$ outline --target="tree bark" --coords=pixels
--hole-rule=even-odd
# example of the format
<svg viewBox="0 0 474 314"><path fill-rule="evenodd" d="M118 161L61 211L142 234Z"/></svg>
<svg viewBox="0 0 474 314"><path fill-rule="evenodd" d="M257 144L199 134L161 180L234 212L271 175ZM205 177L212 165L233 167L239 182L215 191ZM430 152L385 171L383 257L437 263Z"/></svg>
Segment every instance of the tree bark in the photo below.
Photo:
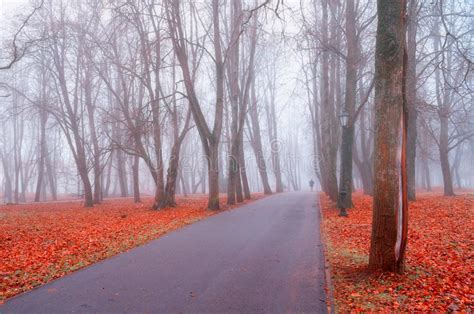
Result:
<svg viewBox="0 0 474 314"><path fill-rule="evenodd" d="M218 143L212 142L210 144L208 158L208 176L209 180L208 185L209 190L208 203L208 210L217 210L220 208L219 201L219 158Z"/></svg>
<svg viewBox="0 0 474 314"><path fill-rule="evenodd" d="M39 203L44 182L45 166L45 160L47 152L46 135L47 114L44 110L40 110L40 143L38 169L38 176L34 201Z"/></svg>
<svg viewBox="0 0 474 314"><path fill-rule="evenodd" d="M407 160L408 188L408 199L413 201L416 200L416 158L417 136L417 116L418 114L416 105L417 101L416 90L417 86L416 63L416 44L417 22L417 11L418 7L417 0L411 0L408 9L407 38L407 68L406 89L407 93L408 115Z"/></svg>
<svg viewBox="0 0 474 314"><path fill-rule="evenodd" d="M321 100L321 138L322 142L321 149L321 164L324 171L321 171L323 178L325 191L333 201L337 201L338 197L338 188L336 171L337 169L337 162L332 154L335 148L337 154L337 144L332 141L334 137L334 128L338 127L330 117L334 110L333 102L334 98L331 99L329 76L330 72L329 57L329 49L323 47L321 62L321 82L320 86ZM328 15L328 0L322 0L322 16L321 25L322 41L324 45L329 46L329 33L328 26L329 22Z"/></svg>
<svg viewBox="0 0 474 314"><path fill-rule="evenodd" d="M449 161L449 151L448 147L449 133L448 135L449 130L448 128L449 118L447 115L442 113L440 116L440 130L439 151L441 167L443 177L444 187L444 196L451 196L455 195L454 190L452 179L451 171Z"/></svg>
<svg viewBox="0 0 474 314"><path fill-rule="evenodd" d="M180 152L182 144L188 131L190 121L191 113L189 109L187 112L183 129L178 136L178 117L177 108L175 104L173 112L171 114L173 118L174 142L171 151L169 164L168 168L167 175L164 198L162 205L166 207L172 207L176 206L176 201L175 197L176 193L176 188L179 169Z"/></svg>
<svg viewBox="0 0 474 314"><path fill-rule="evenodd" d="M249 110L250 121L252 132L251 131L252 136L251 140L253 149L257 163L257 167L262 181L264 194L268 195L272 194L272 191L269 182L266 162L263 150L261 135L260 125L258 111L258 105L255 90L255 82L252 82L251 95L251 102Z"/></svg>
<svg viewBox="0 0 474 314"><path fill-rule="evenodd" d="M102 197L101 179L102 171L100 160L100 151L95 122L95 106L93 102L92 93L92 85L90 69L86 67L85 72L85 76L83 84L84 88L85 99L85 103L87 110L88 119L91 139L93 151L93 162L94 184L94 194L93 198L94 204L100 204Z"/></svg>
<svg viewBox="0 0 474 314"><path fill-rule="evenodd" d="M372 232L369 262L369 269L396 272L402 272L404 265L404 253L406 242L406 216L400 206L400 179L398 155L398 149L400 145L400 128L405 98L404 84L405 80L404 62L405 56L405 24L406 2L402 0L378 0L378 21L376 41L375 78L375 110L374 167L375 171Z"/></svg>
<svg viewBox="0 0 474 314"><path fill-rule="evenodd" d="M220 6L219 0L212 0L213 37L215 76L216 87L215 92L215 104L214 125L211 131L207 123L198 99L188 62L186 43L181 18L180 2L177 0L169 0L166 13L170 31L171 38L174 50L182 71L184 84L186 89L190 107L203 147L207 159L208 167L208 177L209 179L208 210L216 210L220 209L219 202L219 144L222 131L224 98L224 61L221 44L219 6Z"/></svg>
<svg viewBox="0 0 474 314"><path fill-rule="evenodd" d="M352 182L353 178L352 173L353 154L354 132L355 107L356 103L358 62L358 47L356 29L356 16L354 0L348 0L346 3L346 33L347 45L345 97L345 110L349 116L348 125L342 128L341 159L341 166L338 203L338 208L352 208Z"/></svg>
<svg viewBox="0 0 474 314"><path fill-rule="evenodd" d="M52 200L55 201L57 200L57 192L56 187L57 189L56 180L55 169L53 169L51 158L51 154L47 153L45 157L46 172L51 195L52 196Z"/></svg>
<svg viewBox="0 0 474 314"><path fill-rule="evenodd" d="M139 164L140 160L139 156L134 156L133 159L132 175L133 177L133 188L134 202L136 203L140 203L141 201L140 193L139 174Z"/></svg>
<svg viewBox="0 0 474 314"><path fill-rule="evenodd" d="M270 96L270 100L267 100L265 108L267 117L268 134L270 142L271 156L271 160L272 164L273 172L275 176L275 189L276 193L280 193L284 191L283 185L281 168L280 155L281 144L278 135L277 125L276 118L275 88L273 80L276 80L274 75L269 81Z"/></svg>
<svg viewBox="0 0 474 314"><path fill-rule="evenodd" d="M123 155L122 149L118 149L116 152L117 170L119 185L120 189L121 197L126 197L128 196L128 192L127 175L125 167L125 159Z"/></svg>
<svg viewBox="0 0 474 314"><path fill-rule="evenodd" d="M245 160L245 155L244 150L242 145L241 144L240 151L240 160L239 164L240 168L240 176L241 176L243 192L244 198L248 200L251 199L251 195L250 188L247 175Z"/></svg>

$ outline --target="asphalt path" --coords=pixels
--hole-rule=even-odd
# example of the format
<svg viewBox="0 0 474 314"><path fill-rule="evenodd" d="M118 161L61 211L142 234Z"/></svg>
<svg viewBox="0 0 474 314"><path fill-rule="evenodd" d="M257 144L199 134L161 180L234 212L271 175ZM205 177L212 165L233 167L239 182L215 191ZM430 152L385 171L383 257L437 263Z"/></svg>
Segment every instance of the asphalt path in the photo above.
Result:
<svg viewBox="0 0 474 314"><path fill-rule="evenodd" d="M301 192L278 194L217 215L175 231L147 244L98 263L11 299L0 307L1 313L256 313L326 313L324 284L325 276L324 261L319 233L319 213L315 193Z"/></svg>

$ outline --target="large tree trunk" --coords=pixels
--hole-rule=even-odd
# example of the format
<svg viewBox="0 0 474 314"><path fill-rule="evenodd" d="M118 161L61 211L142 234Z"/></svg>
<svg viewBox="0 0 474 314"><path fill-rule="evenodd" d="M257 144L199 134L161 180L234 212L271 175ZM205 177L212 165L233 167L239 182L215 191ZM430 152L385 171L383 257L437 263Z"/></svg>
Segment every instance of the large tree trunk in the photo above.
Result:
<svg viewBox="0 0 474 314"><path fill-rule="evenodd" d="M416 91L417 86L416 71L416 46L417 18L417 0L411 0L409 5L407 29L407 71L406 84L408 112L408 124L407 147L407 164L408 186L408 200L416 200L416 164L417 130L417 114L418 116L416 105L417 100Z"/></svg>
<svg viewBox="0 0 474 314"><path fill-rule="evenodd" d="M341 155L341 167L339 188L340 190L338 201L339 208L352 208L352 171L353 155L354 133L354 120L357 89L358 55L358 51L356 33L356 16L354 0L348 0L346 3L346 32L347 44L346 75L345 110L349 116L349 121L347 126L343 128L342 132Z"/></svg>
<svg viewBox="0 0 474 314"><path fill-rule="evenodd" d="M243 201L242 192L239 180L239 147L240 145L238 131L239 133L239 64L240 60L239 55L240 41L238 35L240 33L239 29L241 28L240 21L241 12L240 4L240 0L233 0L231 3L231 19L230 36L233 43L230 48L229 51L227 63L227 76L229 80L230 99L229 99L231 119L230 128L230 149L228 159L228 173L227 196L227 204L232 205L236 203L236 201Z"/></svg>
<svg viewBox="0 0 474 314"><path fill-rule="evenodd" d="M376 42L375 79L375 120L374 167L375 171L372 232L369 265L369 269L397 272L402 272L404 265L404 254L406 243L407 218L404 211L400 207L400 179L398 153L400 145L400 128L405 98L404 86L405 76L404 70L405 48L405 22L406 4L404 0L378 0L378 22Z"/></svg>

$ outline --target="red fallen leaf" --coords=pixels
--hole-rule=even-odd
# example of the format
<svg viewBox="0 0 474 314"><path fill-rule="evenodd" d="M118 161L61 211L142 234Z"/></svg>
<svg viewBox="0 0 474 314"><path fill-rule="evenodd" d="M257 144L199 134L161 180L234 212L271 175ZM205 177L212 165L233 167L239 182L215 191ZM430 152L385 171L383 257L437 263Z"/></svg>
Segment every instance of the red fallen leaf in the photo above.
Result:
<svg viewBox="0 0 474 314"><path fill-rule="evenodd" d="M327 258L331 266L335 297L338 310L344 312L359 310L365 312L381 311L390 312L395 309L402 312L424 311L443 312L449 311L470 312L474 305L474 248L474 234L469 226L474 224L474 198L472 194L453 197L444 197L434 194L418 194L418 201L410 203L409 238L407 252L407 270L405 275L375 273L368 273L367 268L371 230L372 208L372 198L356 193L353 198L354 208L349 210L349 219L340 219L334 204L329 201L326 195L321 194L320 201L323 212L323 231L327 239L328 251ZM353 298L346 297L359 295L355 304ZM359 294L360 290L368 293Z"/></svg>
<svg viewBox="0 0 474 314"><path fill-rule="evenodd" d="M35 285L44 283L103 259L149 241L175 229L215 214L215 212L206 210L207 197L183 197L177 199L179 206L159 211L150 210L153 199L148 199L138 205L129 200L107 200L91 209L83 208L80 202L68 202L1 206L0 211L0 283L0 302L19 293L30 289ZM255 199L263 196L256 194ZM227 201L223 197L222 204ZM230 208L224 205L224 209Z"/></svg>

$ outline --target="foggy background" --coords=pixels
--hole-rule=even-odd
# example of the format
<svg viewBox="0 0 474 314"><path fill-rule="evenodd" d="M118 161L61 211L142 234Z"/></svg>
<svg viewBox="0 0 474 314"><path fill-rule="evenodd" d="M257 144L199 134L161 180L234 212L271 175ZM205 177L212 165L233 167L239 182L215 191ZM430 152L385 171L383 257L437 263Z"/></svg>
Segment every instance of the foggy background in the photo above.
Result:
<svg viewBox="0 0 474 314"><path fill-rule="evenodd" d="M84 184L75 155L80 147L84 150L87 175L93 190L99 184L100 198L156 194L156 184L146 158L159 169L154 131L157 122L160 129L163 177L167 175L176 127L169 106L174 105L179 132L186 123L188 94L171 40L165 1L71 1L47 0L17 37L19 48L27 47L24 57L11 68L0 72L0 194L5 204L29 201L77 198L84 195ZM325 1L295 1L275 2L259 8L261 2L243 1L242 16L259 7L239 28L241 32L238 66L239 98L242 106L249 61L252 27L257 27L253 85L255 97L249 96L243 128L242 147L244 158L239 165L245 169L250 191L263 192L261 169L263 160L272 192L278 189L276 163L281 170L284 191L309 190L308 180L313 179L319 188L326 173L332 173L339 181L341 133L340 115L344 108L347 41L345 37L345 2L330 4L327 25L330 38L324 39L322 7ZM473 77L472 70L474 25L472 1L416 2L416 102L417 106L416 185L422 191L445 186L440 157L440 145L447 140L449 170L454 189L472 188L474 184L474 138ZM357 6L358 51L357 106L359 111L355 121L353 176L353 188L369 193L372 162L374 100L371 84L373 77L376 21L374 1L358 1ZM189 61L194 48L198 60L194 85L208 125L212 127L214 120L216 81L213 60L212 10L209 2L185 1L181 7ZM206 156L192 115L181 147L176 187L177 194L209 193ZM2 27L0 34L2 65L12 59L12 38L38 2L0 0ZM231 71L225 65L223 123L219 149L219 192L227 193L232 135ZM161 64L144 65L138 27L144 28L150 48L156 49L156 37L153 33L153 19L158 22L161 35ZM120 100L124 91L119 78L121 70L128 85L131 120L142 123L139 137L147 154L137 151L132 130L128 126ZM220 19L223 50L232 46L232 1L222 1ZM157 77L159 71L160 89L158 100L160 122L153 117L150 93L142 81L146 73L152 73L150 81L154 89ZM331 105L326 106L320 93L324 79L324 55L328 55ZM59 80L62 66L67 93L76 107L72 117L65 118L64 93ZM250 114L250 106L256 106L262 147L258 153L253 142L255 129ZM78 134L74 137L71 123L77 121ZM442 140L441 129L447 127L447 138ZM147 9L151 5L157 15L150 15ZM156 53L147 50L152 61ZM440 117L447 117L443 126ZM318 145L317 133L322 137Z"/></svg>

